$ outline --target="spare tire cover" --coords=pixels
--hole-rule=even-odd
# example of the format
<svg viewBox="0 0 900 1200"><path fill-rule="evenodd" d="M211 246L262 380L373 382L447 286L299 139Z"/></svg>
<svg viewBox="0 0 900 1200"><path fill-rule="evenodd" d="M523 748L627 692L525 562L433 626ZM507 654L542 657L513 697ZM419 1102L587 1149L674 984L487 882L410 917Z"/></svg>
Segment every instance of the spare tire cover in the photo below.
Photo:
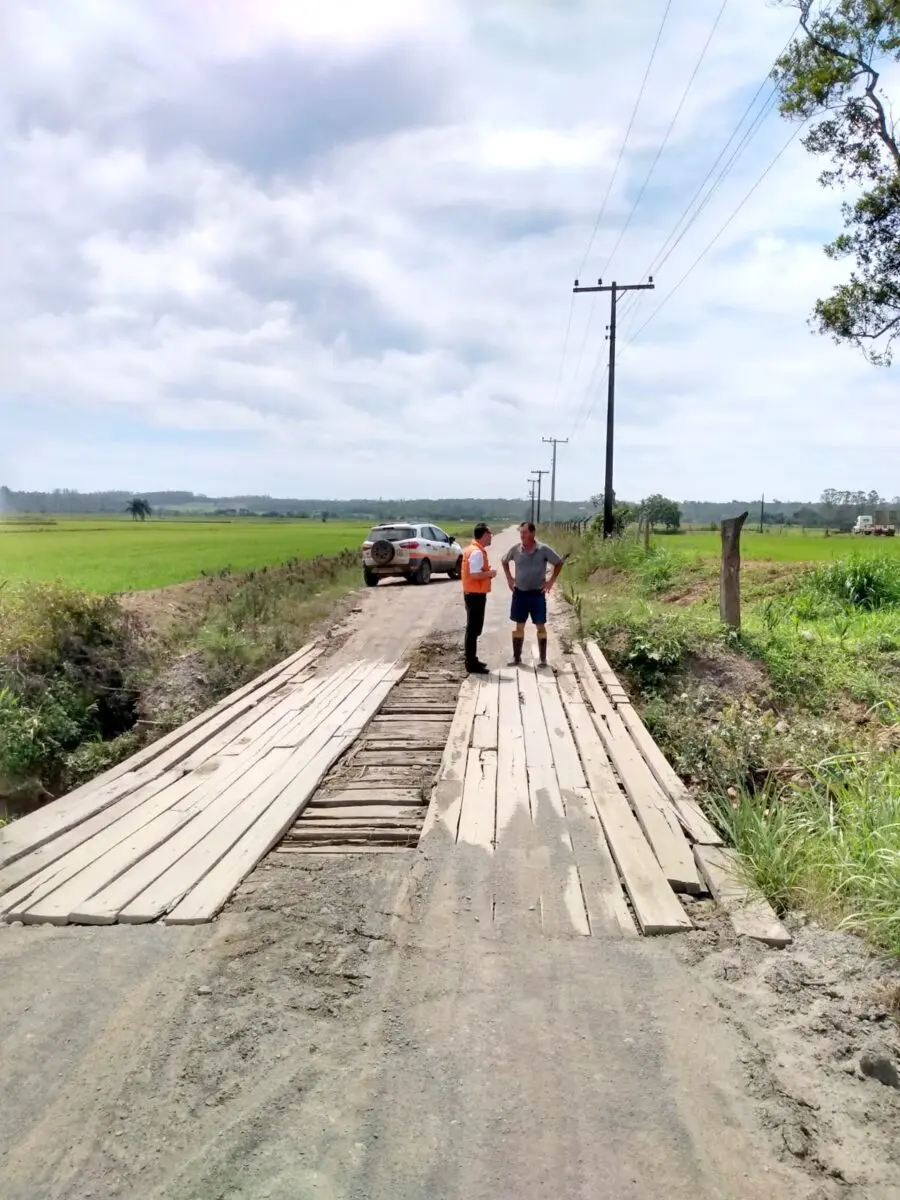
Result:
<svg viewBox="0 0 900 1200"><path fill-rule="evenodd" d="M390 541L383 539L374 543L371 550L371 555L372 559L377 565L382 566L388 565L393 559L395 555L395 547Z"/></svg>

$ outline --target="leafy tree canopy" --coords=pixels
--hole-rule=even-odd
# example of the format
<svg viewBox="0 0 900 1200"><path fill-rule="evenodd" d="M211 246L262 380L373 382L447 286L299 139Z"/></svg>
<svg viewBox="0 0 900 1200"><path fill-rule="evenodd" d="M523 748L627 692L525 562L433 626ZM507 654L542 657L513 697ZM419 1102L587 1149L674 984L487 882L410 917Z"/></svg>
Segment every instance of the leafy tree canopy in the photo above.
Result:
<svg viewBox="0 0 900 1200"><path fill-rule="evenodd" d="M815 305L813 325L836 341L853 343L876 365L890 364L894 339L900 334L900 142L889 99L881 82L881 70L900 59L900 0L784 0L799 11L799 32L772 72L780 94L780 111L786 118L810 123L802 144L812 153L831 160L820 177L823 186L854 185L860 189L856 201L842 204L844 231L824 249L830 258L853 261L849 279Z"/></svg>

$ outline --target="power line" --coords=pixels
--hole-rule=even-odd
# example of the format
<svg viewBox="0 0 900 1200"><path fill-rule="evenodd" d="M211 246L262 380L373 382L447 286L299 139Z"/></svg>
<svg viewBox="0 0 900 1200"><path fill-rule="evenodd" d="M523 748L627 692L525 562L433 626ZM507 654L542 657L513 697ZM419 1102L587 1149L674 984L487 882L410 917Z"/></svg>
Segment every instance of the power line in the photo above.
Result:
<svg viewBox="0 0 900 1200"><path fill-rule="evenodd" d="M605 213L607 204L621 164L643 96L669 14L673 0L667 0L666 5L657 34L632 112L613 172L608 185L578 273L579 277L583 272L596 236Z"/></svg>
<svg viewBox="0 0 900 1200"><path fill-rule="evenodd" d="M695 80L705 59L707 52L730 0L723 0L695 65L660 145L646 175L626 221L611 252L600 274L605 276L628 230L663 153L668 143Z"/></svg>
<svg viewBox="0 0 900 1200"><path fill-rule="evenodd" d="M664 264L732 168L756 133L777 100L777 94L774 88L741 140L700 207L672 246L668 244L676 234L721 162L770 81L770 71L763 80L714 161L662 245L646 268L645 274L658 271ZM775 60L777 62L791 45L798 25Z"/></svg>
<svg viewBox="0 0 900 1200"><path fill-rule="evenodd" d="M790 146L805 126L806 122L802 122L794 131L713 237L650 316L625 345L620 353L620 357L641 335L647 327L671 299L718 241Z"/></svg>
<svg viewBox="0 0 900 1200"><path fill-rule="evenodd" d="M563 345L562 354L553 399L552 407L555 408L559 397L563 375L571 328L574 311L574 293L571 298Z"/></svg>

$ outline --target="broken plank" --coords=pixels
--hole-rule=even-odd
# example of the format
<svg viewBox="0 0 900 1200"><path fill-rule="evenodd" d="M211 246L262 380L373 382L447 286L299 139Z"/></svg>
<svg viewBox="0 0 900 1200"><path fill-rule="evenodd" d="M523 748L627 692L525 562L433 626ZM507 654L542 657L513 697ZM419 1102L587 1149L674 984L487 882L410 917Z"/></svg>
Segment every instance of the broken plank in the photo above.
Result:
<svg viewBox="0 0 900 1200"><path fill-rule="evenodd" d="M316 792L308 807L309 812L323 811L346 806L366 806L370 805L397 806L419 806L424 810L426 803L420 789L379 789L373 788L369 790L351 789L335 793Z"/></svg>
<svg viewBox="0 0 900 1200"><path fill-rule="evenodd" d="M472 747L468 753L462 800L462 806L457 837L458 843L476 846L489 853L493 851L495 831L497 773L497 751Z"/></svg>
<svg viewBox="0 0 900 1200"><path fill-rule="evenodd" d="M600 737L574 678L559 676L561 696L581 755L591 795L609 846L642 932L649 935L677 932L692 928L692 923L671 889L641 829L630 805L617 782Z"/></svg>
<svg viewBox="0 0 900 1200"><path fill-rule="evenodd" d="M472 746L476 748L497 750L498 711L499 697L499 675L495 672L491 674L478 677L478 698L472 734Z"/></svg>
<svg viewBox="0 0 900 1200"><path fill-rule="evenodd" d="M671 886L677 891L698 894L703 890L691 850L671 802L661 789L602 690L582 649L575 646L573 656L577 676L594 710L593 720L611 760L619 776L640 824Z"/></svg>
<svg viewBox="0 0 900 1200"><path fill-rule="evenodd" d="M714 899L729 916L736 933L778 948L788 945L793 939L764 896L745 881L738 858L732 850L722 847L697 845L693 850L699 868L709 885L709 889Z"/></svg>
<svg viewBox="0 0 900 1200"><path fill-rule="evenodd" d="M378 819L387 819L401 821L414 820L421 824L425 805L415 808L398 805L347 805L339 807L315 808L309 804L304 811L302 820L318 822L335 821L355 818Z"/></svg>

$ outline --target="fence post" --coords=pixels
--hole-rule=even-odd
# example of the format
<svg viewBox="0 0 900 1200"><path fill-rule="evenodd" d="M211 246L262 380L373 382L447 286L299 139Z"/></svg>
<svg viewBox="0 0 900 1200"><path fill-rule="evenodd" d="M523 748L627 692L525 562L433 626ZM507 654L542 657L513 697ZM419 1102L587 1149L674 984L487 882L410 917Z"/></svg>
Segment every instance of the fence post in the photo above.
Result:
<svg viewBox="0 0 900 1200"><path fill-rule="evenodd" d="M745 512L739 516L721 521L721 533L722 553L720 577L720 617L724 624L734 630L739 630L741 623L740 582L740 535L749 513Z"/></svg>

